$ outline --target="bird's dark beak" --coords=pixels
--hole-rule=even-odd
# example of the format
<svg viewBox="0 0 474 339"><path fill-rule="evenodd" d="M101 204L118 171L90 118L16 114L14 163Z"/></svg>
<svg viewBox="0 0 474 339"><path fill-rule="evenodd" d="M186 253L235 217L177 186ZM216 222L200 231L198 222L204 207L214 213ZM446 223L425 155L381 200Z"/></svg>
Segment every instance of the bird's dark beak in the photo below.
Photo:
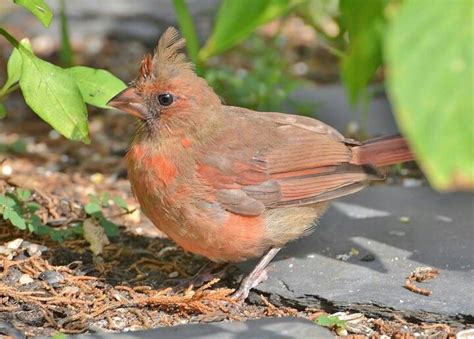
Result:
<svg viewBox="0 0 474 339"><path fill-rule="evenodd" d="M135 87L131 86L120 92L109 101L107 105L118 109L128 113L137 117L141 119L144 119L146 115L146 109L142 98L137 92Z"/></svg>

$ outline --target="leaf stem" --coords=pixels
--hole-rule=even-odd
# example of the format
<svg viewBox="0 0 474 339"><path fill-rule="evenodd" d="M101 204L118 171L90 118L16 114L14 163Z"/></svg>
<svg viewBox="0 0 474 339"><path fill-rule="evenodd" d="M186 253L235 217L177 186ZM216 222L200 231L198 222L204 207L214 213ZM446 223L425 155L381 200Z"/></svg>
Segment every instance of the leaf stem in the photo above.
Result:
<svg viewBox="0 0 474 339"><path fill-rule="evenodd" d="M14 91L18 89L19 87L19 83L17 83L12 86L8 88L2 88L0 91L0 102L2 102L8 95L9 94Z"/></svg>
<svg viewBox="0 0 474 339"><path fill-rule="evenodd" d="M60 24L61 38L60 55L60 59L63 67L70 67L74 65L73 57L73 53L70 41L70 37L67 17L66 10L65 0L61 0L60 5Z"/></svg>
<svg viewBox="0 0 474 339"><path fill-rule="evenodd" d="M183 35L186 40L188 53L192 61L196 66L196 71L198 74L202 74L203 68L198 55L200 47L193 20L191 16L187 5L185 0L173 0L172 2L174 7L178 22Z"/></svg>
<svg viewBox="0 0 474 339"><path fill-rule="evenodd" d="M2 28L0 28L0 35L3 35L15 48L19 48L19 46L21 46L18 40L17 40L4 29Z"/></svg>

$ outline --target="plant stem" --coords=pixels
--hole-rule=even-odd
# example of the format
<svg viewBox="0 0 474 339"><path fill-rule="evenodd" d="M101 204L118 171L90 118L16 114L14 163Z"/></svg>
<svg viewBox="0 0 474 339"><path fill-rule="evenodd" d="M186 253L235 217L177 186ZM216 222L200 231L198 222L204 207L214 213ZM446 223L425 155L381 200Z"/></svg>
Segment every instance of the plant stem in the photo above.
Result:
<svg viewBox="0 0 474 339"><path fill-rule="evenodd" d="M0 102L2 102L8 95L10 93L18 89L19 87L19 83L17 83L7 89L4 89L0 90Z"/></svg>
<svg viewBox="0 0 474 339"><path fill-rule="evenodd" d="M2 28L0 28L0 35L3 35L15 48L19 48L20 44L17 40L4 29Z"/></svg>
<svg viewBox="0 0 474 339"><path fill-rule="evenodd" d="M203 70L202 64L198 58L198 54L200 47L193 20L191 16L185 0L173 0L172 2L174 7L178 22L182 33L186 40L187 48L189 56L192 61L196 66L196 72L201 75Z"/></svg>
<svg viewBox="0 0 474 339"><path fill-rule="evenodd" d="M60 54L59 54L62 66L69 67L73 65L73 53L70 42L70 37L67 18L65 0L61 0L60 5L60 23L61 39Z"/></svg>

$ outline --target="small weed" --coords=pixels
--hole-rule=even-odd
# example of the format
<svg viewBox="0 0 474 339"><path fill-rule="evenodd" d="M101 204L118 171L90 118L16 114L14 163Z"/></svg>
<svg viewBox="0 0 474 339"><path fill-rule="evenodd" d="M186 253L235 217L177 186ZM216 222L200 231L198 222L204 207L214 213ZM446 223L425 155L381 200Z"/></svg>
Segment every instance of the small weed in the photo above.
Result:
<svg viewBox="0 0 474 339"><path fill-rule="evenodd" d="M331 329L336 331L336 333L339 333L345 330L347 322L345 320L341 320L338 316L323 314L325 315L321 315L315 319L315 323L321 326L327 327Z"/></svg>
<svg viewBox="0 0 474 339"><path fill-rule="evenodd" d="M35 201L36 193L27 189L21 188L17 188L10 192L0 194L0 213L5 221L9 222L18 229L27 231L40 236L46 235L55 241L61 242L68 238L83 234L83 222L89 218L91 218L103 227L105 232L108 237L113 237L119 234L118 225L109 219L115 216L105 216L103 210L113 204L117 205L123 212L123 214L131 213L124 199L119 196L111 196L107 193L102 194L101 196L89 195L89 202L84 206L85 218L81 219L77 219L64 224L63 227L51 227L43 222L37 213L42 207L39 203Z"/></svg>
<svg viewBox="0 0 474 339"><path fill-rule="evenodd" d="M248 64L237 70L230 66L220 63L214 67L206 67L204 76L211 86L216 90L217 94L225 99L226 104L245 107L251 109L263 111L276 111L280 109L282 104L289 99L290 94L303 83L302 81L291 75L288 69L289 65L288 61L281 57L281 45L278 38L268 41L255 34L247 43L243 45L241 50L236 50L234 57L238 57L244 60L251 60Z"/></svg>

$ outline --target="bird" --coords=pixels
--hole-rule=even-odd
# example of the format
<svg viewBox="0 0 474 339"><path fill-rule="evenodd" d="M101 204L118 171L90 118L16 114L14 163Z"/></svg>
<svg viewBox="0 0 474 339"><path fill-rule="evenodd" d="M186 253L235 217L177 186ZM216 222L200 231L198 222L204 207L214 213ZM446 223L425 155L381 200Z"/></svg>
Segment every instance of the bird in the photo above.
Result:
<svg viewBox="0 0 474 339"><path fill-rule="evenodd" d="M174 27L170 27L162 35L153 54L146 54L141 63L138 76L127 87L108 102L109 106L138 117L139 124L126 156L128 175L132 190L144 213L158 229L187 251L206 257L215 262L233 263L261 257L257 265L241 282L233 297L244 301L252 289L267 277L266 267L274 257L286 244L312 232L331 201L362 190L373 180L384 178L377 167L413 160L413 155L405 139L399 135L379 138L362 143L345 137L331 126L310 117L274 112L261 112L225 105L204 78L197 75L184 53L185 41Z"/></svg>

